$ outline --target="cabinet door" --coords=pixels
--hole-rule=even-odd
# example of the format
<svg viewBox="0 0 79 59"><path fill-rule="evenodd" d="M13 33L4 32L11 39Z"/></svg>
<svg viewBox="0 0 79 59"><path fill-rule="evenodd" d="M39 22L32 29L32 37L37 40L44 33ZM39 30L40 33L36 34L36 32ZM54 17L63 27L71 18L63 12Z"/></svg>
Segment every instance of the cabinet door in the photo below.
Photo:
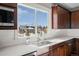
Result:
<svg viewBox="0 0 79 59"><path fill-rule="evenodd" d="M76 54L79 55L79 40L77 38L76 43Z"/></svg>
<svg viewBox="0 0 79 59"><path fill-rule="evenodd" d="M67 42L64 42L64 45L62 47L64 54L63 52L63 56L70 56L71 54L71 50L72 46L71 42L67 41L69 42L65 41Z"/></svg>
<svg viewBox="0 0 79 59"><path fill-rule="evenodd" d="M79 28L79 11L74 11L73 13L72 11L71 18L71 28Z"/></svg>
<svg viewBox="0 0 79 59"><path fill-rule="evenodd" d="M50 50L50 56L64 56L65 54L65 46L60 44L57 45L53 47L52 46L52 50Z"/></svg>
<svg viewBox="0 0 79 59"><path fill-rule="evenodd" d="M70 53L70 46L65 42L64 42L60 44L58 48L59 56L68 56Z"/></svg>
<svg viewBox="0 0 79 59"><path fill-rule="evenodd" d="M70 12L69 11L64 9L64 8L58 6L58 29L65 29L70 28Z"/></svg>
<svg viewBox="0 0 79 59"><path fill-rule="evenodd" d="M63 8L58 5L56 5L52 7L52 28L57 29L66 29L70 28L70 12L67 10Z"/></svg>
<svg viewBox="0 0 79 59"><path fill-rule="evenodd" d="M66 51L65 50L65 46L63 45L59 47L59 56L65 56Z"/></svg>
<svg viewBox="0 0 79 59"><path fill-rule="evenodd" d="M67 56L71 55L71 48L68 44L66 46L65 44L64 50L65 48L64 52L65 50L65 56Z"/></svg>
<svg viewBox="0 0 79 59"><path fill-rule="evenodd" d="M69 56L72 54L73 54L74 50L75 47L73 46L74 42L73 41L75 40L71 40L67 41L65 46L66 48L66 55Z"/></svg>
<svg viewBox="0 0 79 59"><path fill-rule="evenodd" d="M49 50L49 56L59 56L59 54L58 47L54 46L55 47L51 46Z"/></svg>
<svg viewBox="0 0 79 59"><path fill-rule="evenodd" d="M56 48L52 50L52 55L55 56L59 56L59 53L58 48Z"/></svg>
<svg viewBox="0 0 79 59"><path fill-rule="evenodd" d="M59 56L59 53L58 48L56 48L51 50L50 49L49 56Z"/></svg>
<svg viewBox="0 0 79 59"><path fill-rule="evenodd" d="M71 45L67 44L69 43L64 42L62 43L60 43L54 46L55 47L50 47L49 52L50 50L49 55L52 56L69 56L71 53Z"/></svg>

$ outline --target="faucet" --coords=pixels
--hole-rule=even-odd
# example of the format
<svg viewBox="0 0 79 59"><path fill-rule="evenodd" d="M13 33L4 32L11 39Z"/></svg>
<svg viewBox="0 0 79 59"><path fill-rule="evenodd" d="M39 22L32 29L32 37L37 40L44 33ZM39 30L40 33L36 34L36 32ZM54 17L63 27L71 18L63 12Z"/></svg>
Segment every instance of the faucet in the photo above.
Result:
<svg viewBox="0 0 79 59"><path fill-rule="evenodd" d="M37 42L40 42L41 40L38 36L37 38Z"/></svg>
<svg viewBox="0 0 79 59"><path fill-rule="evenodd" d="M39 42L41 40L40 35L41 37L41 33L40 32L38 33L37 42Z"/></svg>
<svg viewBox="0 0 79 59"><path fill-rule="evenodd" d="M27 38L26 39L26 44L29 44L30 37L29 37Z"/></svg>

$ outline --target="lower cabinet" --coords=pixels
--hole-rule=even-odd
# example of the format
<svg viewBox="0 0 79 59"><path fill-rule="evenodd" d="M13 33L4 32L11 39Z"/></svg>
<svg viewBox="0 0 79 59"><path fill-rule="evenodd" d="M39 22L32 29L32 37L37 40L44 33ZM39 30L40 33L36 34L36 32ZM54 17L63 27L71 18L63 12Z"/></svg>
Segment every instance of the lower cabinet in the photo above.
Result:
<svg viewBox="0 0 79 59"><path fill-rule="evenodd" d="M49 50L49 56L58 56L59 54L58 48L53 48L52 50L52 45Z"/></svg>
<svg viewBox="0 0 79 59"><path fill-rule="evenodd" d="M65 56L67 51L65 44L61 45L58 47L59 55L60 56Z"/></svg>
<svg viewBox="0 0 79 59"><path fill-rule="evenodd" d="M76 54L79 55L79 39L76 39Z"/></svg>
<svg viewBox="0 0 79 59"><path fill-rule="evenodd" d="M73 38L72 40L69 40L65 42L65 47L66 51L65 54L66 56L70 56L71 55L73 50L72 51L73 47L73 43L72 45L73 41Z"/></svg>
<svg viewBox="0 0 79 59"><path fill-rule="evenodd" d="M73 39L60 43L53 45L49 47L49 51L45 53L40 55L41 56L79 56L79 38L73 38Z"/></svg>
<svg viewBox="0 0 79 59"><path fill-rule="evenodd" d="M67 56L71 54L70 44L69 46L67 42L62 42L64 43L60 43L56 45L52 46L49 47L49 56Z"/></svg>

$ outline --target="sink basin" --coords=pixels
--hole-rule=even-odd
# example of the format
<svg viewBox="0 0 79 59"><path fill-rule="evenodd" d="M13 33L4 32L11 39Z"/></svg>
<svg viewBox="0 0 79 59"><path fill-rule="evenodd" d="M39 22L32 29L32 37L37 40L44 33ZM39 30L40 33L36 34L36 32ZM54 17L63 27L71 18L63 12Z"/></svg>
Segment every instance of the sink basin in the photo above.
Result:
<svg viewBox="0 0 79 59"><path fill-rule="evenodd" d="M53 42L45 41L40 41L42 42L38 42L34 45L41 46L47 45Z"/></svg>

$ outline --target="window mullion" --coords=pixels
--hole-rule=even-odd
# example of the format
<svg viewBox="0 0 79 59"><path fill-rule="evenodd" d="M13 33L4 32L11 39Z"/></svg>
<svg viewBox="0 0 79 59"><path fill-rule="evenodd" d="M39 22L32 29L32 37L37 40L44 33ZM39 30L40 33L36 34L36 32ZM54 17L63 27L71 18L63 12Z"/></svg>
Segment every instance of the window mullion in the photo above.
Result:
<svg viewBox="0 0 79 59"><path fill-rule="evenodd" d="M37 19L36 14L37 12L35 8L35 34L37 38Z"/></svg>

